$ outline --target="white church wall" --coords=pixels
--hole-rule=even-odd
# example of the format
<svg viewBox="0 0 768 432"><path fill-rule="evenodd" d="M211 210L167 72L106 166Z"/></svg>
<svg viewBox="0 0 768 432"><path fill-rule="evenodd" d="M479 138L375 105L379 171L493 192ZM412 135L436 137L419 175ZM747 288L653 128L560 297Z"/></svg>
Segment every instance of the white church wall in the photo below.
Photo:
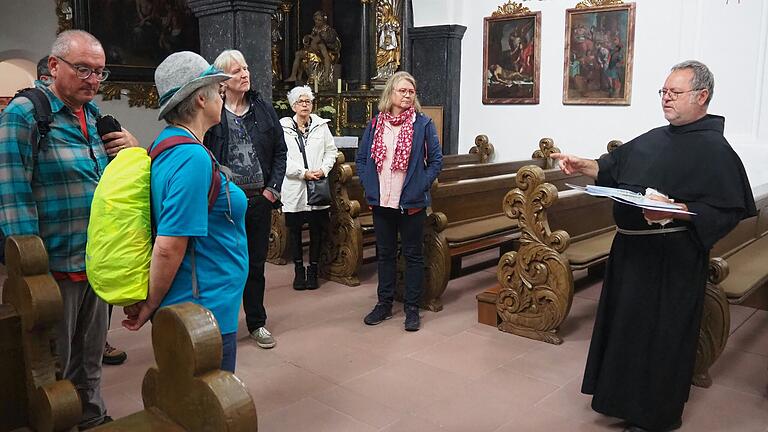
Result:
<svg viewBox="0 0 768 432"><path fill-rule="evenodd" d="M483 48L483 18L492 14L503 0L448 1L414 0L415 25L460 24L467 27L462 46L460 152L467 152L477 134L486 133L495 145L497 162L529 158L541 137L550 137L566 152L595 157L604 152L606 143L613 138L627 141L648 130L665 123L656 91L661 87L671 65L683 60L698 59L709 65L716 77L715 95L709 112L726 116L726 136L743 160L755 190L768 189L768 85L765 78L768 67L766 48L768 44L768 2L712 0L636 0L636 19L631 106L562 105L565 9L574 7L578 0L525 1L525 6L542 12L541 71L541 92L539 105L483 105L481 101Z"/></svg>

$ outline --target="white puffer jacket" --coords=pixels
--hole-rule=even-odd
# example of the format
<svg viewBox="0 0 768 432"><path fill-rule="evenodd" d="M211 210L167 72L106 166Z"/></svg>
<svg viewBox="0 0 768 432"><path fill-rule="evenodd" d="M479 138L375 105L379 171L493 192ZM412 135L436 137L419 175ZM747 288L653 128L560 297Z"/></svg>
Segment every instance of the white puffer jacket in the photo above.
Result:
<svg viewBox="0 0 768 432"><path fill-rule="evenodd" d="M281 200L283 204L282 211L290 213L328 208L328 206L307 206L307 190L304 175L307 170L304 165L302 154L299 148L298 136L294 125L295 115L294 118L285 117L280 120L284 132L285 142L288 149L285 179L281 189ZM305 145L305 149L309 170L321 169L327 177L335 162L337 151L332 135L327 125L329 120L310 113L311 122Z"/></svg>

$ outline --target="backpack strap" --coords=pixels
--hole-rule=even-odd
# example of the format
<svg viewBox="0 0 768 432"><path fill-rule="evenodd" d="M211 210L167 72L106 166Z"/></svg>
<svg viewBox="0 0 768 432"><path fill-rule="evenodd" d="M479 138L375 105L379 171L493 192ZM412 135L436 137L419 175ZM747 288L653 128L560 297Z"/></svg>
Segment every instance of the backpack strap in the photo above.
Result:
<svg viewBox="0 0 768 432"><path fill-rule="evenodd" d="M23 89L18 91L13 98L26 97L33 105L34 111L33 113L36 123L38 134L38 139L31 142L32 147L33 169L36 164L37 159L40 149L47 149L47 137L50 131L50 125L53 119L50 102L42 89L33 87Z"/></svg>
<svg viewBox="0 0 768 432"><path fill-rule="evenodd" d="M220 168L219 164L208 148L204 146L196 139L185 136L172 136L161 141L155 145L150 147L148 154L151 160L154 160L163 152L178 145L197 144L204 148L210 157L212 165L212 179L210 188L208 194L208 211L212 210L219 193L221 186Z"/></svg>

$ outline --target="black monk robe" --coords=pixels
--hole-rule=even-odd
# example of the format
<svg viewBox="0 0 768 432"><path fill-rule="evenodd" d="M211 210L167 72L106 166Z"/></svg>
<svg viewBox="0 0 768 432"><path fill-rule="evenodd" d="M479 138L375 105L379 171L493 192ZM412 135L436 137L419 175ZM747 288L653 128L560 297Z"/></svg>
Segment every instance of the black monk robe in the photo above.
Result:
<svg viewBox="0 0 768 432"><path fill-rule="evenodd" d="M608 261L581 392L594 395L591 406L598 412L620 418L649 430L663 430L680 419L690 389L707 278L709 249L742 219L757 214L752 193L742 162L723 136L724 117L708 115L698 121L682 126L669 126L653 129L600 158L597 184L643 192L648 186L687 206L695 214L690 222L675 220L665 227L686 227L687 230L662 234L638 235L616 234ZM614 203L614 217L618 227L629 230L659 229L659 224L648 225L640 208Z"/></svg>

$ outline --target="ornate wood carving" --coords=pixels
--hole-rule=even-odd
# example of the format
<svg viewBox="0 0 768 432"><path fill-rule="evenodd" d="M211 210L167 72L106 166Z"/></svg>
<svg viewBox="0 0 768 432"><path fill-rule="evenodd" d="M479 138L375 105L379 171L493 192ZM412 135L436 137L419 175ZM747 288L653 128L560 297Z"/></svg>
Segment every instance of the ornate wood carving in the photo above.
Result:
<svg viewBox="0 0 768 432"><path fill-rule="evenodd" d="M267 255L267 261L274 264L280 265L284 265L289 261L288 256L289 253L287 243L289 234L285 222L284 216L281 209L273 209L272 211L270 235L269 236L269 245Z"/></svg>
<svg viewBox="0 0 768 432"><path fill-rule="evenodd" d="M423 236L424 277L422 282L423 292L419 307L436 313L443 309L441 297L445 290L451 274L451 263L449 246L444 231L447 226L448 218L441 212L433 212L428 208L429 214L425 221ZM402 301L404 297L404 280L405 260L401 255L398 260L398 283L396 289L396 297L398 301Z"/></svg>
<svg viewBox="0 0 768 432"><path fill-rule="evenodd" d="M338 151L336 163L329 174L332 198L330 209L330 221L326 233L326 239L321 252L319 273L322 278L338 282L350 286L356 286L360 284L358 272L362 264L363 250L362 229L358 218L360 211L360 205L358 201L349 199L346 184L353 175L352 167L345 163L344 155Z"/></svg>
<svg viewBox="0 0 768 432"><path fill-rule="evenodd" d="M156 110L159 106L159 97L156 89L154 85L150 83L118 82L111 82L107 81L100 85L99 91L102 95L104 100L121 100L123 95L127 95L128 99L128 103L130 107L137 106Z"/></svg>
<svg viewBox="0 0 768 432"><path fill-rule="evenodd" d="M712 385L712 379L709 374L709 369L723 352L730 332L730 317L729 304L726 296L720 285L708 283L706 289L702 318L697 349L695 367L692 382L695 386L707 388ZM715 278L719 277L723 273L719 273ZM710 265L710 272L714 266ZM710 273L710 278L714 277ZM710 261L720 259L716 258Z"/></svg>
<svg viewBox="0 0 768 432"><path fill-rule="evenodd" d="M606 147L608 152L611 152L620 146L623 145L623 142L619 140L612 140L608 142L607 147Z"/></svg>
<svg viewBox="0 0 768 432"><path fill-rule="evenodd" d="M469 154L479 154L480 158L480 163L486 163L490 161L493 156L494 152L494 148L493 144L489 142L487 135L482 134L475 137L475 145L469 150Z"/></svg>
<svg viewBox="0 0 768 432"><path fill-rule="evenodd" d="M539 149L533 152L532 159L546 159L545 168L548 169L553 167L554 163L550 156L553 153L559 153L562 151L557 147L556 147L552 138L542 138L539 142Z"/></svg>
<svg viewBox="0 0 768 432"><path fill-rule="evenodd" d="M540 167L526 165L517 172L516 179L517 187L507 194L503 203L504 212L509 217L517 220L521 231L520 247L518 251L508 252L500 260L497 269L497 275L501 288L497 301L497 310L501 320L499 330L554 344L561 344L562 340L556 333L570 309L573 297L573 277L567 260L561 255L568 247L570 240L569 234L561 230L550 232L545 209L554 204L558 196L557 190L552 184L544 183L544 174Z"/></svg>
<svg viewBox="0 0 768 432"><path fill-rule="evenodd" d="M56 33L58 34L64 31L69 30L73 28L73 17L72 0L56 0L56 13L58 21L58 28Z"/></svg>
<svg viewBox="0 0 768 432"><path fill-rule="evenodd" d="M29 426L38 431L70 431L81 419L81 404L77 392L69 380L57 380L57 372L55 356L52 350L52 342L55 338L54 329L56 323L63 318L63 303L57 284L49 272L48 257L41 239L35 236L12 236L6 239L6 261L8 276L3 289L3 303L12 305L21 318L24 373L24 377L19 379L26 382L26 394L17 394L16 398L27 398L23 403L27 408L26 413L18 413L25 421L24 426ZM2 363L11 359L0 359L4 369L8 366ZM0 409L0 417L5 417L4 413ZM0 424L5 422L0 418Z"/></svg>
<svg viewBox="0 0 768 432"><path fill-rule="evenodd" d="M498 6L498 10L492 13L492 17L507 17L527 14L531 13L530 9L524 6L520 3L514 2L510 0L505 4Z"/></svg>
<svg viewBox="0 0 768 432"><path fill-rule="evenodd" d="M615 6L613 5L623 4L623 0L585 0L579 2L576 6L577 9L589 8Z"/></svg>
<svg viewBox="0 0 768 432"><path fill-rule="evenodd" d="M183 303L159 309L153 320L152 333L153 347L157 366L149 369L145 375L142 386L142 397L146 410L158 410L188 431L203 431L244 432L257 430L257 415L254 403L244 383L232 373L219 369L222 357L222 343L219 328L212 313L201 306L191 303ZM112 430L134 430L121 427L122 419L103 427L106 432Z"/></svg>
<svg viewBox="0 0 768 432"><path fill-rule="evenodd" d="M708 279L711 284L718 284L725 280L729 273L729 268L726 260L720 257L715 257L710 259L709 264L709 274Z"/></svg>

